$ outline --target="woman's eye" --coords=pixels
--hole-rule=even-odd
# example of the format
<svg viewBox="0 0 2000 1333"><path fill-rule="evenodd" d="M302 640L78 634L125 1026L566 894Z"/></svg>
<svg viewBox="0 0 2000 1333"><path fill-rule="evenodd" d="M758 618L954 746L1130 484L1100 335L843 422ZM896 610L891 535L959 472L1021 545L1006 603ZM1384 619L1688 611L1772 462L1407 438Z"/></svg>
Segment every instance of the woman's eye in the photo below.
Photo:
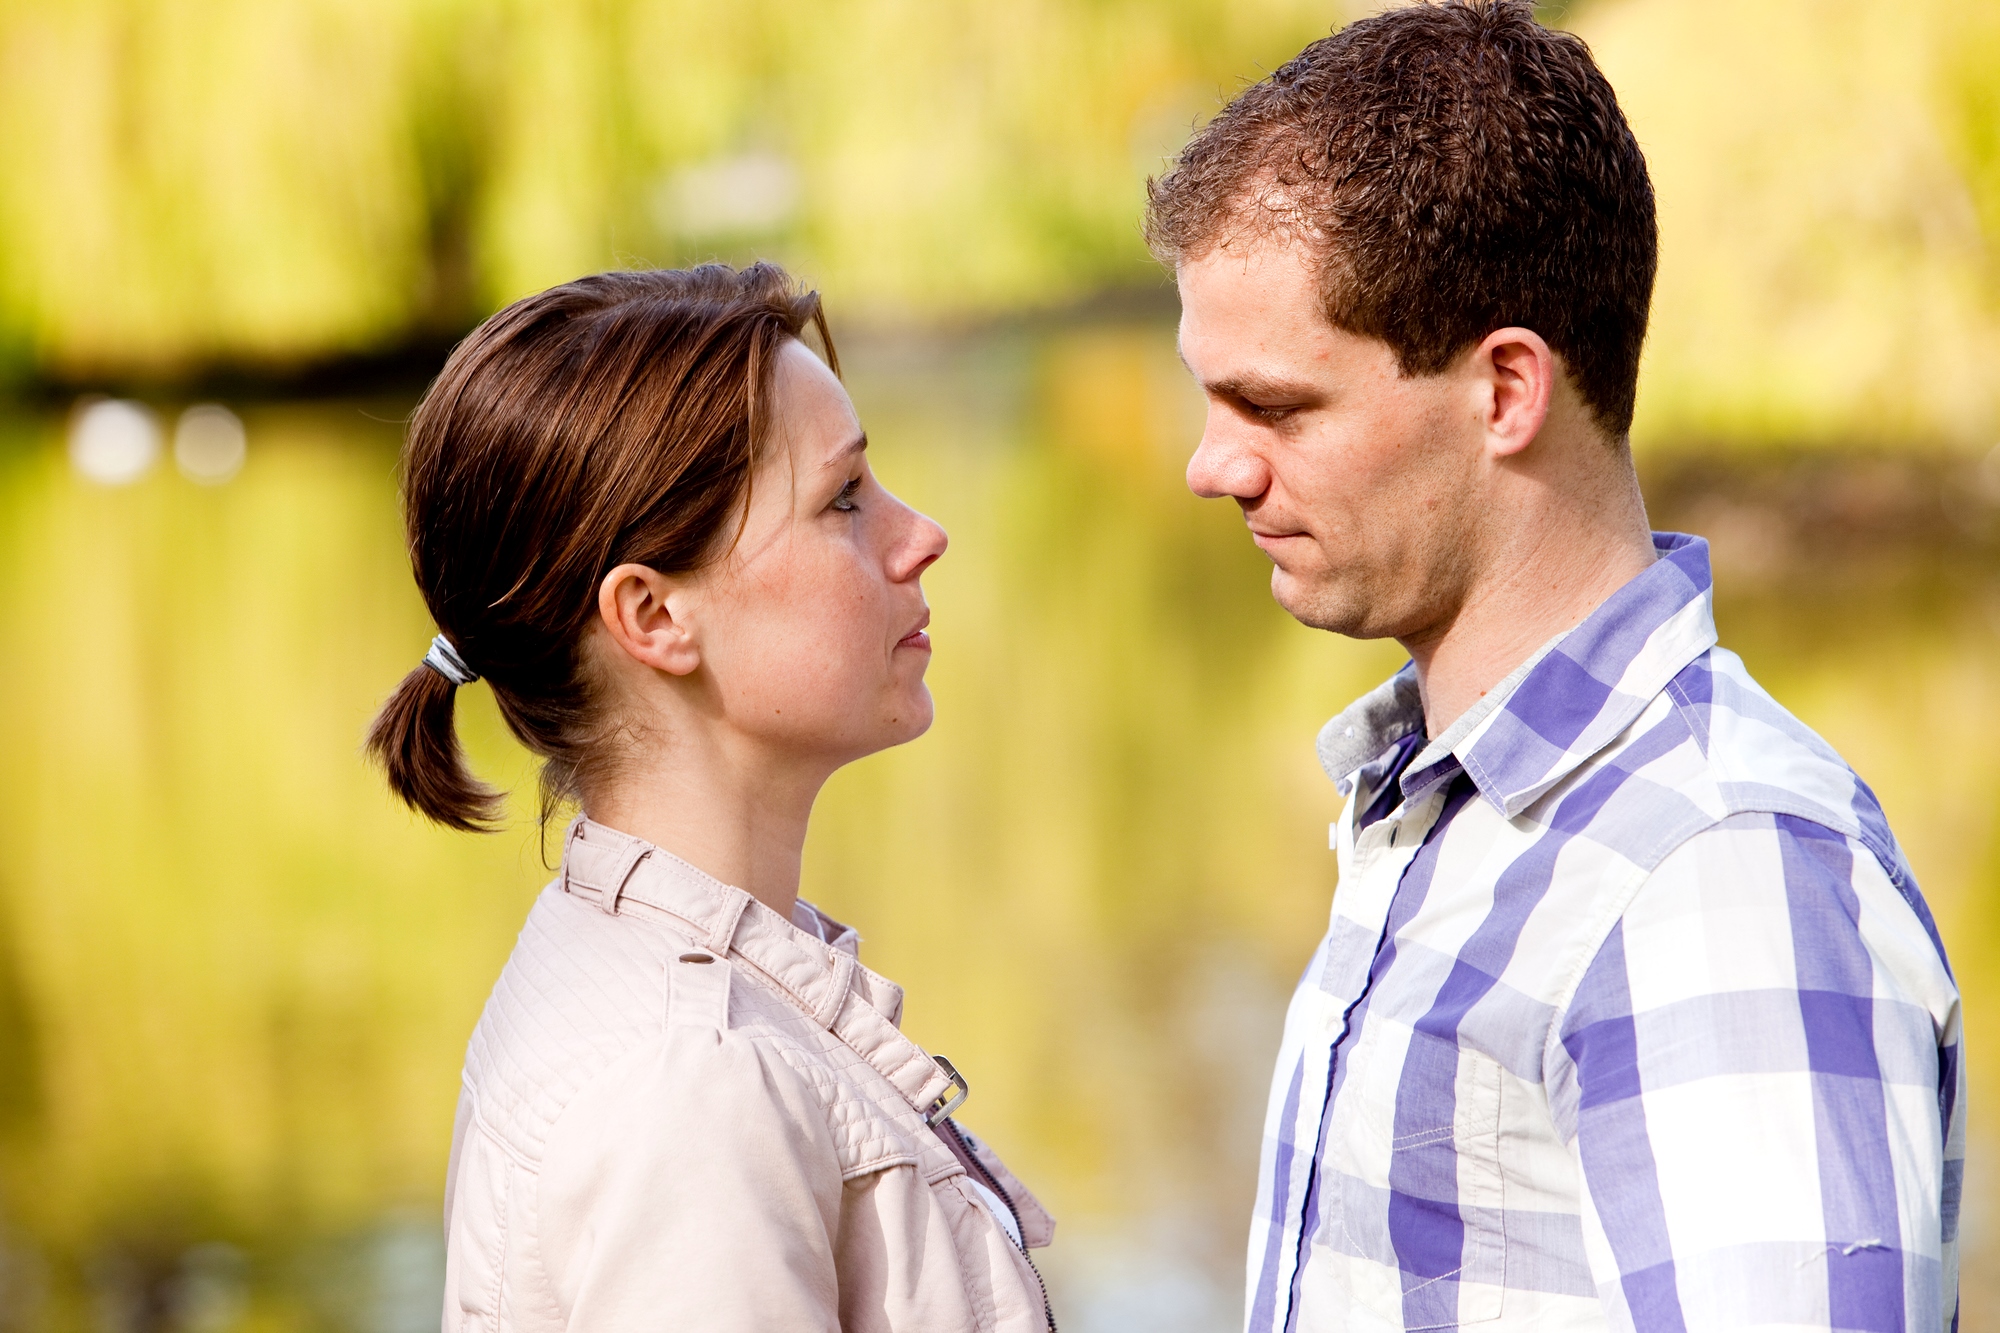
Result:
<svg viewBox="0 0 2000 1333"><path fill-rule="evenodd" d="M858 477L848 481L831 503L831 508L844 512L853 511L857 507L853 500L862 485L862 479Z"/></svg>

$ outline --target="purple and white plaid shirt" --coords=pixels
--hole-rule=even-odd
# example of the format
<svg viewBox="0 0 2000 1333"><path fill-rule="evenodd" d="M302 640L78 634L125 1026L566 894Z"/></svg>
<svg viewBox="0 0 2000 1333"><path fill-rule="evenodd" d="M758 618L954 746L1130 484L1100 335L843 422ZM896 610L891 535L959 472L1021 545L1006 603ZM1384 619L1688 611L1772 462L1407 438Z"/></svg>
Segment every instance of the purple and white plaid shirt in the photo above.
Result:
<svg viewBox="0 0 2000 1333"><path fill-rule="evenodd" d="M1739 1327L1927 1333L1956 1326L1958 1208L1964 1149L1959 997L1931 917L1873 795L1831 749L1754 684L1735 655L1716 647L1706 542L1660 534L1660 559L1428 745L1410 667L1333 719L1319 737L1322 761L1350 798L1334 833L1341 875L1328 930L1291 1004L1272 1089L1249 1253L1247 1328L1253 1333L1425 1329L1689 1331Z"/></svg>

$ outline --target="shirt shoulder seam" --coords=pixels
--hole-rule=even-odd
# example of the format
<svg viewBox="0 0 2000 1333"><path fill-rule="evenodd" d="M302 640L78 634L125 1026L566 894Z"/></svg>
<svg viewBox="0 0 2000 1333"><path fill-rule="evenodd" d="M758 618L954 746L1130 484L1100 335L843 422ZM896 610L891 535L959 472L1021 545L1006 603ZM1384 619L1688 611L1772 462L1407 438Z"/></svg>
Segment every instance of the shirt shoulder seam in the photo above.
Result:
<svg viewBox="0 0 2000 1333"><path fill-rule="evenodd" d="M1606 911L1600 922L1582 936L1583 941L1553 1004L1553 1017L1544 1046L1545 1063L1553 1048L1561 1045L1560 1032L1584 975L1603 949L1610 932L1631 908L1632 903L1664 862L1690 842L1740 817L1759 815L1786 815L1804 820L1864 847L1883 869L1900 892L1903 882L1890 863L1864 834L1839 828L1805 805L1766 800L1731 807L1724 813L1661 841L1639 870L1605 901L1616 909Z"/></svg>

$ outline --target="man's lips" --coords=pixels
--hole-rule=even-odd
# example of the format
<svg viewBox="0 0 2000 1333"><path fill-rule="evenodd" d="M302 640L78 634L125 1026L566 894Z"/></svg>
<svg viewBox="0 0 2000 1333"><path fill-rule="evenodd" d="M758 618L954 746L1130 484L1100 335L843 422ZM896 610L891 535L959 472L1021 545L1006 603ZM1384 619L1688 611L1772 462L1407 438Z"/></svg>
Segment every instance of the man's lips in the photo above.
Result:
<svg viewBox="0 0 2000 1333"><path fill-rule="evenodd" d="M898 641L897 648L907 647L929 651L932 643L925 631L930 621L930 613L926 610L915 627Z"/></svg>

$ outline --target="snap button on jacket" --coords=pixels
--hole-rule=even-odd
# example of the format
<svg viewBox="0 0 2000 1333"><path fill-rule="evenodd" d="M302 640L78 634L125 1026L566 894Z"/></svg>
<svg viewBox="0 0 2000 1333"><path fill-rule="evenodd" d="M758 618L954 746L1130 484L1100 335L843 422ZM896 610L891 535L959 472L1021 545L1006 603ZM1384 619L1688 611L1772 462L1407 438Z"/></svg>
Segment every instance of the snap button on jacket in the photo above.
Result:
<svg viewBox="0 0 2000 1333"><path fill-rule="evenodd" d="M539 896L469 1045L446 1191L446 1333L563 1330L814 1330L1041 1333L1050 1326L1041 1280L923 1114L951 1085L934 1061L899 1032L901 989L858 963L855 935L801 902L797 924L651 845L582 819L570 827L561 876ZM1054 1222L987 1148L971 1140L970 1155L1012 1203L1026 1247L1047 1245Z"/></svg>

